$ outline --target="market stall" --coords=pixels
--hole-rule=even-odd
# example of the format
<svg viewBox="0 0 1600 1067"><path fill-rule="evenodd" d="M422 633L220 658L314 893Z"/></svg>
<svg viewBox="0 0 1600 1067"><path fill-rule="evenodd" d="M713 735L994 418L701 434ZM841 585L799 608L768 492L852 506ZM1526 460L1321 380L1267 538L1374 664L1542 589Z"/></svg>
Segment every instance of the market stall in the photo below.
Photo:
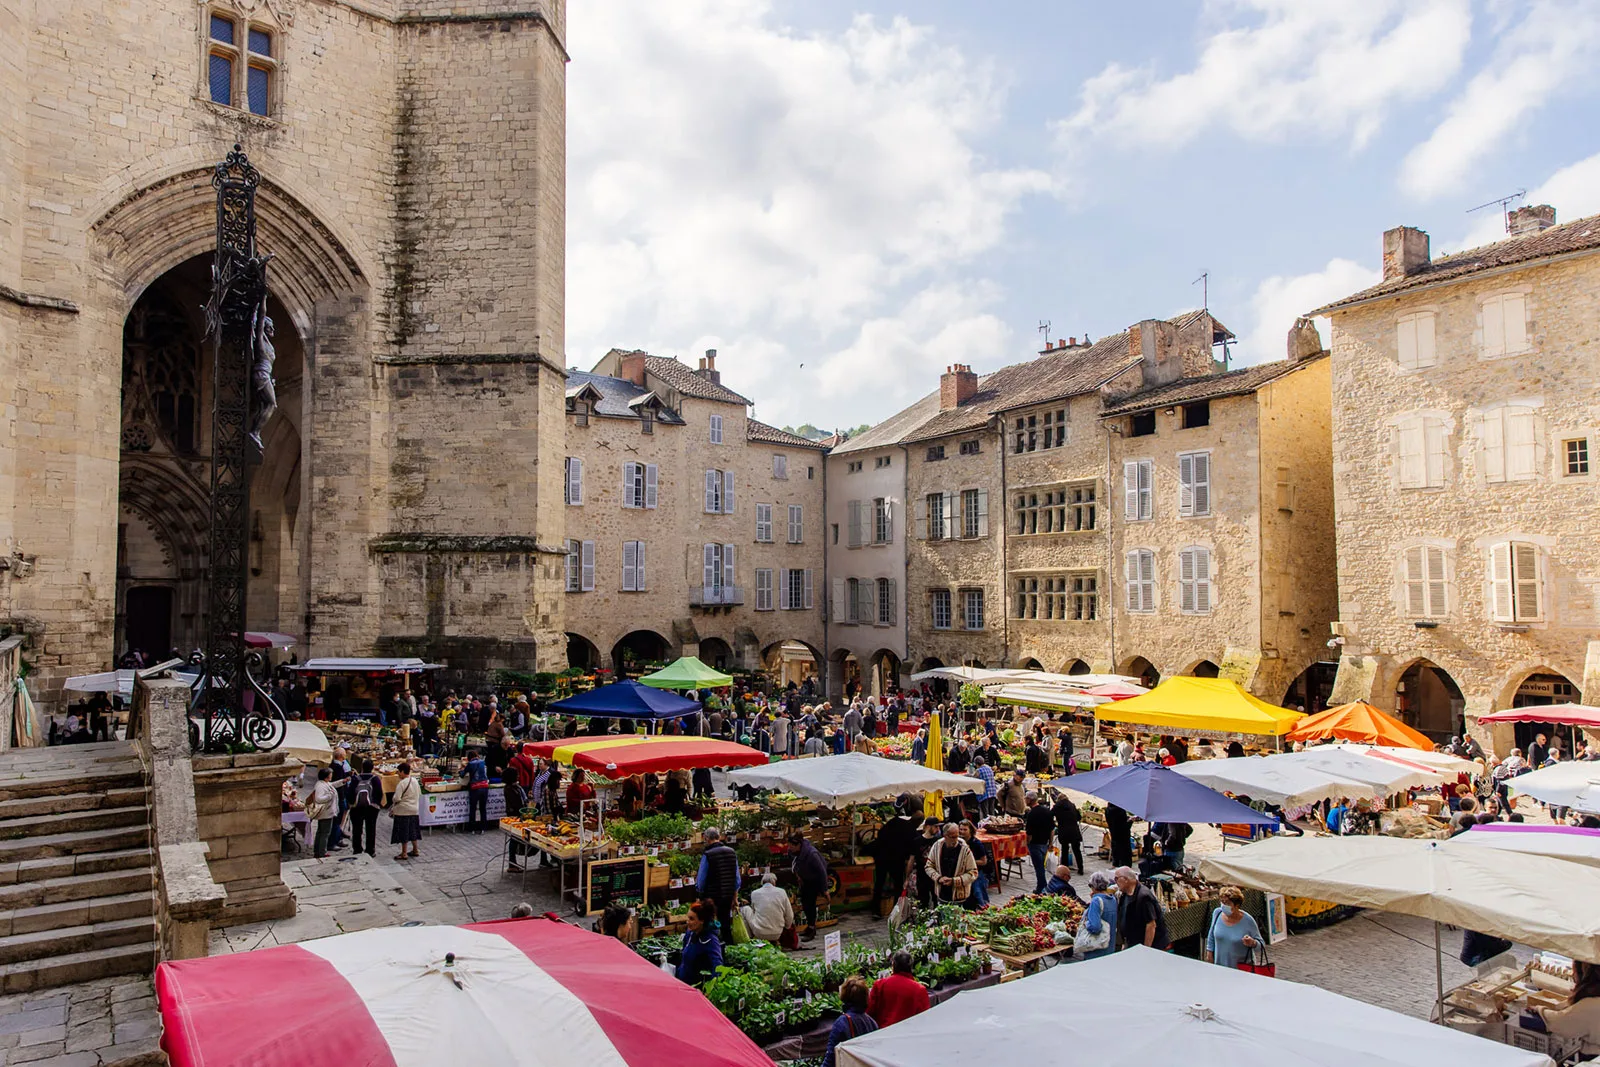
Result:
<svg viewBox="0 0 1600 1067"><path fill-rule="evenodd" d="M568 1064L598 1067L772 1067L768 1057L697 992L651 965L620 942L540 917L453 927L389 927L274 948L160 964L155 981L163 1023L163 1046L174 1067L293 1067L319 1063L419 1065L460 1063L520 1067Z"/></svg>
<svg viewBox="0 0 1600 1067"><path fill-rule="evenodd" d="M1327 709L1299 720L1285 738L1292 742L1315 743L1336 739L1431 752L1434 746L1430 738L1366 701L1356 701Z"/></svg>
<svg viewBox="0 0 1600 1067"><path fill-rule="evenodd" d="M716 670L692 655L679 658L664 668L639 679L644 685L659 689L674 690L693 690L728 687L733 684L732 676Z"/></svg>
<svg viewBox="0 0 1600 1067"><path fill-rule="evenodd" d="M1278 741L1303 717L1302 713L1265 703L1229 679L1186 677L1168 678L1146 694L1100 705L1094 711L1096 723L1109 722L1159 728L1167 732L1188 736L1230 737L1248 735L1268 736Z"/></svg>
<svg viewBox="0 0 1600 1067"><path fill-rule="evenodd" d="M971 793L982 786L975 779L929 768L921 765L850 752L843 755L793 760L730 772L730 785L776 790L796 794L819 804L834 808L864 803L891 801L903 793L924 793L939 790L955 793Z"/></svg>
<svg viewBox="0 0 1600 1067"><path fill-rule="evenodd" d="M1529 796L1542 803L1572 808L1576 811L1589 814L1600 814L1600 763L1589 761L1569 761L1508 779L1508 786L1513 793Z"/></svg>
<svg viewBox="0 0 1600 1067"><path fill-rule="evenodd" d="M1413 1067L1427 1063L1448 1063L1456 1067L1550 1067L1546 1057L1433 1026L1389 1010L1304 985L1265 978L1138 947L1110 956L1052 970L1028 980L970 992L895 1025L845 1041L837 1050L837 1067L963 1067L992 1061L1000 1048L1007 1063L1040 1064L1072 1062L1141 1063L1175 1059L1190 1067Z"/></svg>
<svg viewBox="0 0 1600 1067"><path fill-rule="evenodd" d="M696 737L623 735L619 736L567 739L526 744L523 751L535 758L549 759L613 779L639 774L710 767L730 768L763 765L769 762L769 755L749 747L729 742Z"/></svg>
<svg viewBox="0 0 1600 1067"><path fill-rule="evenodd" d="M412 657L324 657L310 659L294 668L307 677L307 688L313 692L308 714L317 718L340 719L377 719L383 698L418 686L419 680L443 666Z"/></svg>
<svg viewBox="0 0 1600 1067"><path fill-rule="evenodd" d="M603 685L550 704L550 712L585 718L611 718L651 724L672 720L699 716L702 708L698 702L667 691L643 681L626 680Z"/></svg>
<svg viewBox="0 0 1600 1067"><path fill-rule="evenodd" d="M1289 811L1343 796L1374 799L1384 795L1381 786L1340 776L1326 769L1302 764L1285 764L1274 756L1247 756L1234 758L1191 760L1171 768L1175 773L1216 790L1279 806Z"/></svg>
<svg viewBox="0 0 1600 1067"><path fill-rule="evenodd" d="M1486 848L1547 856L1600 867L1600 830L1570 826L1502 823L1477 824L1468 832L1449 839L1448 848Z"/></svg>

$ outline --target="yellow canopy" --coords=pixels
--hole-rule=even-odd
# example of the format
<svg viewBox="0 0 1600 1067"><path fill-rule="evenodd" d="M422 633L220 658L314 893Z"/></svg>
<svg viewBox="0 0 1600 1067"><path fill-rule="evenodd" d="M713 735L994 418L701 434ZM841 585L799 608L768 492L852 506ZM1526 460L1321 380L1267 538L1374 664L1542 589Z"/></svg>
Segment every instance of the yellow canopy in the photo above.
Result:
<svg viewBox="0 0 1600 1067"><path fill-rule="evenodd" d="M926 767L936 771L944 771L943 739L939 712L934 710L929 713L927 747L923 763ZM925 817L937 817L942 819L944 808L942 790L935 790L925 794Z"/></svg>
<svg viewBox="0 0 1600 1067"><path fill-rule="evenodd" d="M1094 710L1097 720L1119 722L1162 728L1172 733L1253 734L1280 736L1292 729L1303 713L1269 704L1255 697L1231 680L1217 678L1175 677L1162 682L1147 694L1097 706Z"/></svg>

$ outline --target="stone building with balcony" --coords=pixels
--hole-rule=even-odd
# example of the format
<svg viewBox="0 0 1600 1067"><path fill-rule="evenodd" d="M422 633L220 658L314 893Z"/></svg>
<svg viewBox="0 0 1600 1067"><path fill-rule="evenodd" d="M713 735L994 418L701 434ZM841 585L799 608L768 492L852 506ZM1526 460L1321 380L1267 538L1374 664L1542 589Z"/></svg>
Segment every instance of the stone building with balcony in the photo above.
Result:
<svg viewBox="0 0 1600 1067"><path fill-rule="evenodd" d="M1556 226L1554 209L1541 205L1511 211L1505 240L1435 259L1426 232L1403 226L1384 233L1381 282L1316 311L1332 318L1333 420L1339 590L1337 699L1363 699L1392 710L1437 739L1472 729L1502 753L1533 738L1534 725L1477 730L1478 715L1516 705L1574 701L1600 692L1594 544L1600 517L1600 483L1591 456L1600 427L1600 216Z"/></svg>
<svg viewBox="0 0 1600 1067"><path fill-rule="evenodd" d="M565 620L570 664L634 672L637 666L688 654L724 669L785 669L790 677L805 673L798 659L808 655L819 672L823 657L823 445L749 418L749 400L722 384L713 349L692 368L676 359L613 349L590 372L568 371L565 476Z"/></svg>

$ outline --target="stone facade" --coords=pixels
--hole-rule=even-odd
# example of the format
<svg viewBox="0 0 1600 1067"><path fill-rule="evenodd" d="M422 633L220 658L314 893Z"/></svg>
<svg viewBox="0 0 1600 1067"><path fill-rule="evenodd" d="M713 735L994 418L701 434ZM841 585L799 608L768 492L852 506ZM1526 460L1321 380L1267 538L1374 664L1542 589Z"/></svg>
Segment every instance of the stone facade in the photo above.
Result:
<svg viewBox="0 0 1600 1067"><path fill-rule="evenodd" d="M782 642L798 641L810 649L819 671L824 661L823 446L749 418L747 399L722 386L712 352L696 371L675 360L613 350L589 374L571 372L567 387L568 490L564 521L571 559L564 609L573 661L615 668L624 648L638 661L692 654L722 668L778 667Z"/></svg>
<svg viewBox="0 0 1600 1067"><path fill-rule="evenodd" d="M1324 309L1332 318L1333 404L1341 655L1336 695L1395 709L1437 737L1474 728L1477 715L1523 702L1575 701L1600 692L1600 656L1592 550L1600 503L1590 449L1600 442L1600 242L1593 240L1594 218L1546 230L1536 215L1527 234L1454 256L1430 260L1427 235L1404 227L1385 234L1384 282ZM1503 754L1524 737L1508 726L1477 732Z"/></svg>
<svg viewBox="0 0 1600 1067"><path fill-rule="evenodd" d="M302 655L412 651L466 666L557 666L564 660L560 582L564 248L564 3L233 0L211 4L0 4L0 406L0 623L30 632L39 696L52 703L64 676L108 667L129 612L149 642L187 643L203 631L203 601L193 585L204 569L205 438L179 426L150 378L124 372L129 316L144 297L192 310L215 234L210 169L237 140L260 170L260 248L277 256L269 269L283 394L256 482L257 538L252 624L296 634ZM262 114L211 101L212 53L229 53L213 32L213 15L232 20L236 51L252 29L260 64L235 51L234 103L247 104L246 64L272 69ZM191 313L166 339L194 359L199 331ZM195 360L191 401L209 411L204 361ZM159 561L140 594L134 565ZM127 61L99 62L108 40Z"/></svg>

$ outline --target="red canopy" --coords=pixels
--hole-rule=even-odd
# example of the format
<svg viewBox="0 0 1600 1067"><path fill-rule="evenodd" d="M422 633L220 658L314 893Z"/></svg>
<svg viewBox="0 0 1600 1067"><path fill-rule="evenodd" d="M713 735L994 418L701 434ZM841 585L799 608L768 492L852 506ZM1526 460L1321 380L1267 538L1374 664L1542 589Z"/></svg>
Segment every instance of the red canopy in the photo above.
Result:
<svg viewBox="0 0 1600 1067"><path fill-rule="evenodd" d="M697 991L644 960L621 943L545 917L451 927L381 928L280 947L161 964L155 976L166 1050L174 1067L302 1067L314 1063L382 1067L423 1063L523 1067L570 1063L602 1067L771 1067L771 1060Z"/></svg>
<svg viewBox="0 0 1600 1067"><path fill-rule="evenodd" d="M1584 728L1600 730L1600 708L1569 703L1546 705L1534 705L1497 711L1477 717L1480 723L1537 723L1571 725Z"/></svg>
<svg viewBox="0 0 1600 1067"><path fill-rule="evenodd" d="M580 737L525 745L523 750L533 757L547 758L611 778L618 778L638 774L710 767L739 767L764 765L770 761L767 754L744 745L702 738L665 735L622 735L599 737Z"/></svg>

